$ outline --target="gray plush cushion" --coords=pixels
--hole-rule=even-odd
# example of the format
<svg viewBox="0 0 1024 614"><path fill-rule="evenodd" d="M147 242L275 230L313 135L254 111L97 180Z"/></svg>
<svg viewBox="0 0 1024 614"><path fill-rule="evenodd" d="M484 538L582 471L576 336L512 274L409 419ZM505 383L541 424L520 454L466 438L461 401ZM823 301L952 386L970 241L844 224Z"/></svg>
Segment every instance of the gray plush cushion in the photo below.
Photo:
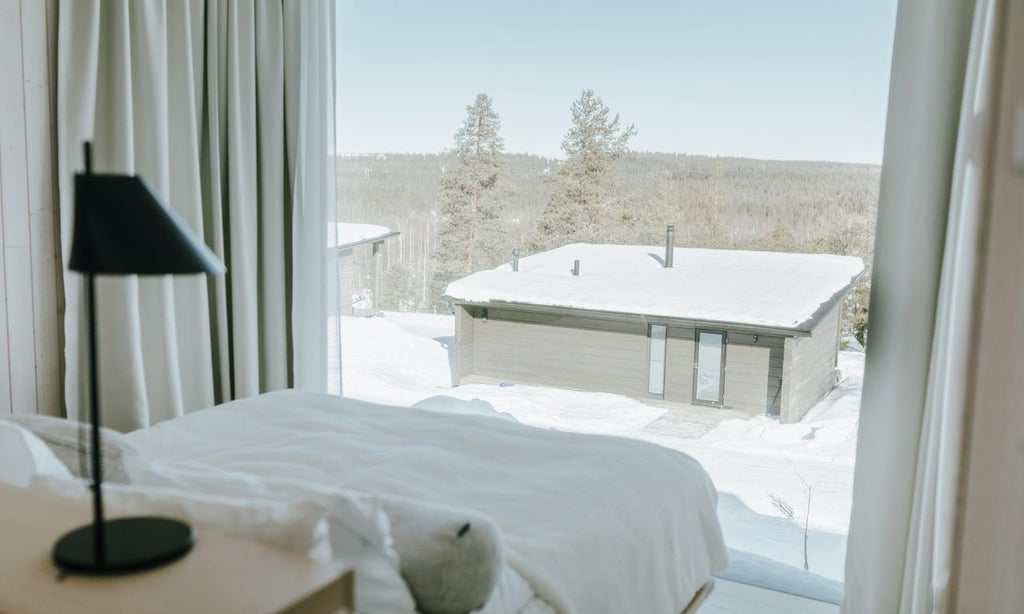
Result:
<svg viewBox="0 0 1024 614"><path fill-rule="evenodd" d="M47 416L36 415L5 416L5 419L18 424L33 433L47 444L54 453L68 468L74 476L85 477L80 470L80 458L85 462L85 476L89 474L91 464L89 452L91 448L90 427L75 421ZM138 454L136 447L121 433L101 427L102 472L104 481L124 483L131 483L127 466Z"/></svg>
<svg viewBox="0 0 1024 614"><path fill-rule="evenodd" d="M401 573L416 601L418 610L426 614L461 614L482 607L491 595L504 567L501 533L496 523L483 514L396 497L381 497L382 506L390 521L394 546L399 555Z"/></svg>

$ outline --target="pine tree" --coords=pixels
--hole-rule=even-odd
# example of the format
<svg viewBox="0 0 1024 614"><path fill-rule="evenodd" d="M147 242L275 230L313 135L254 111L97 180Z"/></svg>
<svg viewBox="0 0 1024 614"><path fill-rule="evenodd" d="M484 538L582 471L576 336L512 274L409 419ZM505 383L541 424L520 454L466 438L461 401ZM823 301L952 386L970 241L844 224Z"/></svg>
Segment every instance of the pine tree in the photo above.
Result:
<svg viewBox="0 0 1024 614"><path fill-rule="evenodd" d="M495 266L506 249L508 233L503 232L504 223L501 218L503 189L501 180L504 143L500 135L500 119L492 106L492 98L481 92L467 109L467 116L454 136L455 147L450 153L440 184L441 217L438 227L438 241L434 256L434 272L431 286L434 299L438 300L449 282L476 271Z"/></svg>
<svg viewBox="0 0 1024 614"><path fill-rule="evenodd" d="M683 234L690 226L679 224L685 219L682 215L679 182L670 171L662 171L653 183L655 189L648 198L639 198L633 206L637 220L636 230L633 234L635 238L625 242L641 245L660 245L665 239L666 226L671 224L676 226L676 244L682 246L689 244Z"/></svg>
<svg viewBox="0 0 1024 614"><path fill-rule="evenodd" d="M814 247L815 251L822 253L857 256L864 260L868 270L844 301L842 325L842 337L852 336L864 347L867 343L869 309L870 305L871 269L875 229L873 216L862 216L861 218L844 223L834 223L819 239Z"/></svg>
<svg viewBox="0 0 1024 614"><path fill-rule="evenodd" d="M383 310L404 312L413 307L413 298L415 294L416 281L411 271L401 264L396 264L386 268L382 276L381 293L378 307Z"/></svg>
<svg viewBox="0 0 1024 614"><path fill-rule="evenodd" d="M538 224L530 249L537 251L576 242L584 242L600 240L625 220L631 219L629 209L622 206L622 196L617 192L615 164L627 151L628 140L637 133L634 126L621 127L618 114L609 121L609 109L592 90L586 90L571 105L571 126L560 145L568 158L559 167L555 180L556 185Z"/></svg>
<svg viewBox="0 0 1024 614"><path fill-rule="evenodd" d="M722 217L725 204L722 162L717 155L713 160L711 170L708 177L707 192L701 218L702 226L700 233L702 237L702 242L705 247L718 249L730 247L727 237L727 231L724 226Z"/></svg>

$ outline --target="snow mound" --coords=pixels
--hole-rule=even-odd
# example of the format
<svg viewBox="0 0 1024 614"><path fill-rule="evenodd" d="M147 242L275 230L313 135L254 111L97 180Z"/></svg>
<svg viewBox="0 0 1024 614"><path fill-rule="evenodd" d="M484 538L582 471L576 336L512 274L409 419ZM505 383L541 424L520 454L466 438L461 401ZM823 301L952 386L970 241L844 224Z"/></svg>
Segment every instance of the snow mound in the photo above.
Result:
<svg viewBox="0 0 1024 614"><path fill-rule="evenodd" d="M781 563L773 559L730 548L728 548L729 567L717 576L723 579L796 595L838 605L841 601L843 590L843 583L799 568Z"/></svg>
<svg viewBox="0 0 1024 614"><path fill-rule="evenodd" d="M509 414L497 412L491 403L478 398L474 398L470 400L459 399L448 395L437 395L423 399L411 407L431 410L449 414L472 415L495 417L517 422L515 418Z"/></svg>

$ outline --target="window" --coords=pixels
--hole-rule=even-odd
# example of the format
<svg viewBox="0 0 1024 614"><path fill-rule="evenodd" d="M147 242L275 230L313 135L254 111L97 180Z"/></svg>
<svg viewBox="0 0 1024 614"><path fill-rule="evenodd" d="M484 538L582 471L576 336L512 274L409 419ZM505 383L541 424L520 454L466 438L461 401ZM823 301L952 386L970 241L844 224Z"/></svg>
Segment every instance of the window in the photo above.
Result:
<svg viewBox="0 0 1024 614"><path fill-rule="evenodd" d="M349 299L384 317L342 318L344 387L349 396L407 405L438 395L480 400L528 425L638 438L689 454L704 466L719 491L720 520L735 563L730 579L772 587L835 602L841 597L869 304L870 275L896 0L846 5L800 0L790 4L746 3L740 12L727 3L620 2L595 10L583 0L545 5L541 16L533 3L488 4L476 11L453 11L443 3L378 3L341 0L338 44L339 220L391 233L381 248L378 292L368 254L355 254ZM818 275L805 266L808 257L860 259L868 272L854 285L827 292L836 304L806 298ZM452 301L448 289L478 272L482 278L463 304ZM787 280L757 268L768 261L797 264ZM779 315L784 302L807 310L790 318ZM541 284L524 296L521 281L539 275ZM674 261L667 259L667 226L673 225ZM782 410L802 406L795 417ZM609 284L596 279L610 270Z"/></svg>
<svg viewBox="0 0 1024 614"><path fill-rule="evenodd" d="M651 324L648 331L649 341L648 391L649 396L660 398L664 397L666 366L667 326Z"/></svg>
<svg viewBox="0 0 1024 614"><path fill-rule="evenodd" d="M723 398L725 357L725 333L697 329L696 333L694 379L694 402L722 406Z"/></svg>

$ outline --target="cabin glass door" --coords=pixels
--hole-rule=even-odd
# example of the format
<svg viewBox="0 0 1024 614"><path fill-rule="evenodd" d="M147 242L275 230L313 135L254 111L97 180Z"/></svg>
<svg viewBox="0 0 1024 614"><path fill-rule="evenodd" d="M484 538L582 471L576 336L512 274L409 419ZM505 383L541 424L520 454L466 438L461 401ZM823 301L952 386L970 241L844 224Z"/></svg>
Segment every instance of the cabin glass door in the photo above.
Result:
<svg viewBox="0 0 1024 614"><path fill-rule="evenodd" d="M722 406L723 394L725 350L725 333L717 331L696 330L696 346L694 386L694 403Z"/></svg>

